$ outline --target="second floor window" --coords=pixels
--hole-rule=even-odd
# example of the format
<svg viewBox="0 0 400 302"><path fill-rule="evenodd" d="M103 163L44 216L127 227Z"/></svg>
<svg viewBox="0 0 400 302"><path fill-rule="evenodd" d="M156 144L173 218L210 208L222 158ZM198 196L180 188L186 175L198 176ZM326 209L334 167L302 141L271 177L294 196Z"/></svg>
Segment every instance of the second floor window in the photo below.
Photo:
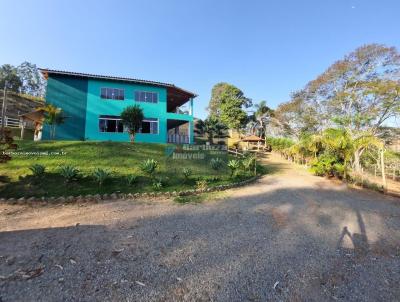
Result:
<svg viewBox="0 0 400 302"><path fill-rule="evenodd" d="M110 88L101 88L101 98L104 99L123 100L124 100L124 89Z"/></svg>
<svg viewBox="0 0 400 302"><path fill-rule="evenodd" d="M158 93L154 92L139 91L135 91L135 101L142 102L153 103L157 103L158 101Z"/></svg>

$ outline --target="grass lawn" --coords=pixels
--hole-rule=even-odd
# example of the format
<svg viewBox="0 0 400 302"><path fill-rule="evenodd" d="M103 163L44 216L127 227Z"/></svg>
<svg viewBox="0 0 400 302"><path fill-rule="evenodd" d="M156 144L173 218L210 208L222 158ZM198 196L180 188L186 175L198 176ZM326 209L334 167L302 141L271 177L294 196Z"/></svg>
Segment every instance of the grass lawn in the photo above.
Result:
<svg viewBox="0 0 400 302"><path fill-rule="evenodd" d="M157 177L163 177L166 183L159 191L175 191L195 188L197 179L206 179L210 185L226 184L232 182L229 171L226 165L219 171L213 170L207 161L195 160L175 161L165 155L166 144L159 144L100 142L63 141L45 142L19 141L18 154L12 156L12 160L5 164L0 164L0 197L60 196L74 196L88 194L100 194L118 192L129 193L154 191L151 179L140 170L140 163L149 158L157 160L159 164L159 168L157 172ZM59 167L64 165L72 165L80 170L80 176L78 180L67 183L58 171ZM102 187L97 184L91 175L95 168L101 168L112 172L112 177L105 182ZM35 178L29 168L34 164L40 164L46 166L46 174L41 178ZM126 175L134 174L138 176L137 183L129 186L126 181ZM189 180L185 183L182 171L185 167L191 169L193 173ZM32 152L42 152L49 155L42 155L32 154ZM55 152L64 152L64 155L50 155Z"/></svg>

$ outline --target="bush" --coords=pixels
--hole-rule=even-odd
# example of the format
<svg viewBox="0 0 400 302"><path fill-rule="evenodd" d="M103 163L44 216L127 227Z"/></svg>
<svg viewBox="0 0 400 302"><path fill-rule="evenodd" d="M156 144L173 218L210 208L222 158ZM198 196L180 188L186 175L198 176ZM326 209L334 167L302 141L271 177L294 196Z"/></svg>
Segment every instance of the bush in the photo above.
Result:
<svg viewBox="0 0 400 302"><path fill-rule="evenodd" d="M143 172L149 176L151 177L149 178L154 178L154 174L156 171L158 167L158 163L156 160L152 159L148 159L143 162L142 161L141 167L140 167Z"/></svg>
<svg viewBox="0 0 400 302"><path fill-rule="evenodd" d="M233 159L228 162L228 167L231 171L231 177L235 175L236 175L237 170L240 168L240 161L235 159Z"/></svg>
<svg viewBox="0 0 400 302"><path fill-rule="evenodd" d="M199 190L203 190L207 189L208 185L208 184L207 180L198 180L196 183L196 188Z"/></svg>
<svg viewBox="0 0 400 302"><path fill-rule="evenodd" d="M32 171L33 175L33 176L38 177L42 177L44 175L45 171L45 166L44 166L40 164L36 164L32 165L29 169Z"/></svg>
<svg viewBox="0 0 400 302"><path fill-rule="evenodd" d="M104 170L100 168L96 168L98 169L95 169L92 175L95 180L98 184L100 186L102 186L104 184L105 180L111 176L111 173L108 171Z"/></svg>
<svg viewBox="0 0 400 302"><path fill-rule="evenodd" d="M126 175L126 180L128 185L131 186L134 184L138 181L138 179L137 175L131 174L127 176Z"/></svg>
<svg viewBox="0 0 400 302"><path fill-rule="evenodd" d="M69 182L78 178L79 174L79 170L72 166L67 165L65 166L61 166L59 169L60 174L64 177L67 182Z"/></svg>
<svg viewBox="0 0 400 302"><path fill-rule="evenodd" d="M329 154L322 154L311 162L311 170L315 175L320 176L334 176L335 174L335 166L336 164L340 164L339 160L333 155ZM340 166L337 166L338 169L340 169Z"/></svg>
<svg viewBox="0 0 400 302"><path fill-rule="evenodd" d="M333 172L336 177L340 178L340 179L344 177L345 171L348 168L343 165L345 164L339 163L335 163L333 166Z"/></svg>
<svg viewBox="0 0 400 302"><path fill-rule="evenodd" d="M184 168L182 172L185 179L185 183L186 182L190 179L189 178L192 174L192 170L189 168Z"/></svg>
<svg viewBox="0 0 400 302"><path fill-rule="evenodd" d="M217 170L221 169L224 163L222 159L220 158L213 158L212 160L211 158L210 164L212 169L217 171Z"/></svg>

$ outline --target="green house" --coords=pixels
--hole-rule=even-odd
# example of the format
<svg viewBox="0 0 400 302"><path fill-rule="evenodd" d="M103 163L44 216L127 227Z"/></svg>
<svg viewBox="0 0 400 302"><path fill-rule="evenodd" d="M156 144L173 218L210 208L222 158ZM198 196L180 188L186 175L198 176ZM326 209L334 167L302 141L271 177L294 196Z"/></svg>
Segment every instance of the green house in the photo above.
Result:
<svg viewBox="0 0 400 302"><path fill-rule="evenodd" d="M135 79L61 71L45 69L40 70L47 80L46 102L62 109L66 118L64 123L57 126L55 140L86 140L109 141L129 141L129 135L121 122L120 115L124 108L135 104L139 105L143 110L145 118L139 131L134 141L143 142L186 144L193 143L194 132L193 127L193 100L197 95L171 84ZM50 138L48 125L44 125L41 139L46 140Z"/></svg>

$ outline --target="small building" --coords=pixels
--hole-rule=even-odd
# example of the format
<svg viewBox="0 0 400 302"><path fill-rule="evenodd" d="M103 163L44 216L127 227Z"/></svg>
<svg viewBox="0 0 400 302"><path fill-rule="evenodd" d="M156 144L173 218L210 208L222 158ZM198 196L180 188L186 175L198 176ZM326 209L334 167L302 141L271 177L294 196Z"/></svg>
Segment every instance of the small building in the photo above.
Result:
<svg viewBox="0 0 400 302"><path fill-rule="evenodd" d="M194 134L193 117L193 100L197 95L172 84L135 79L44 69L40 69L47 81L47 89L45 102L53 105L62 109L65 117L65 122L57 126L56 135L56 140L86 140L109 141L129 141L129 136L122 124L120 116L125 107L137 104L142 108L145 116L140 131L135 137L135 141L157 143L193 143ZM43 140L50 139L49 127L44 124L42 138Z"/></svg>

